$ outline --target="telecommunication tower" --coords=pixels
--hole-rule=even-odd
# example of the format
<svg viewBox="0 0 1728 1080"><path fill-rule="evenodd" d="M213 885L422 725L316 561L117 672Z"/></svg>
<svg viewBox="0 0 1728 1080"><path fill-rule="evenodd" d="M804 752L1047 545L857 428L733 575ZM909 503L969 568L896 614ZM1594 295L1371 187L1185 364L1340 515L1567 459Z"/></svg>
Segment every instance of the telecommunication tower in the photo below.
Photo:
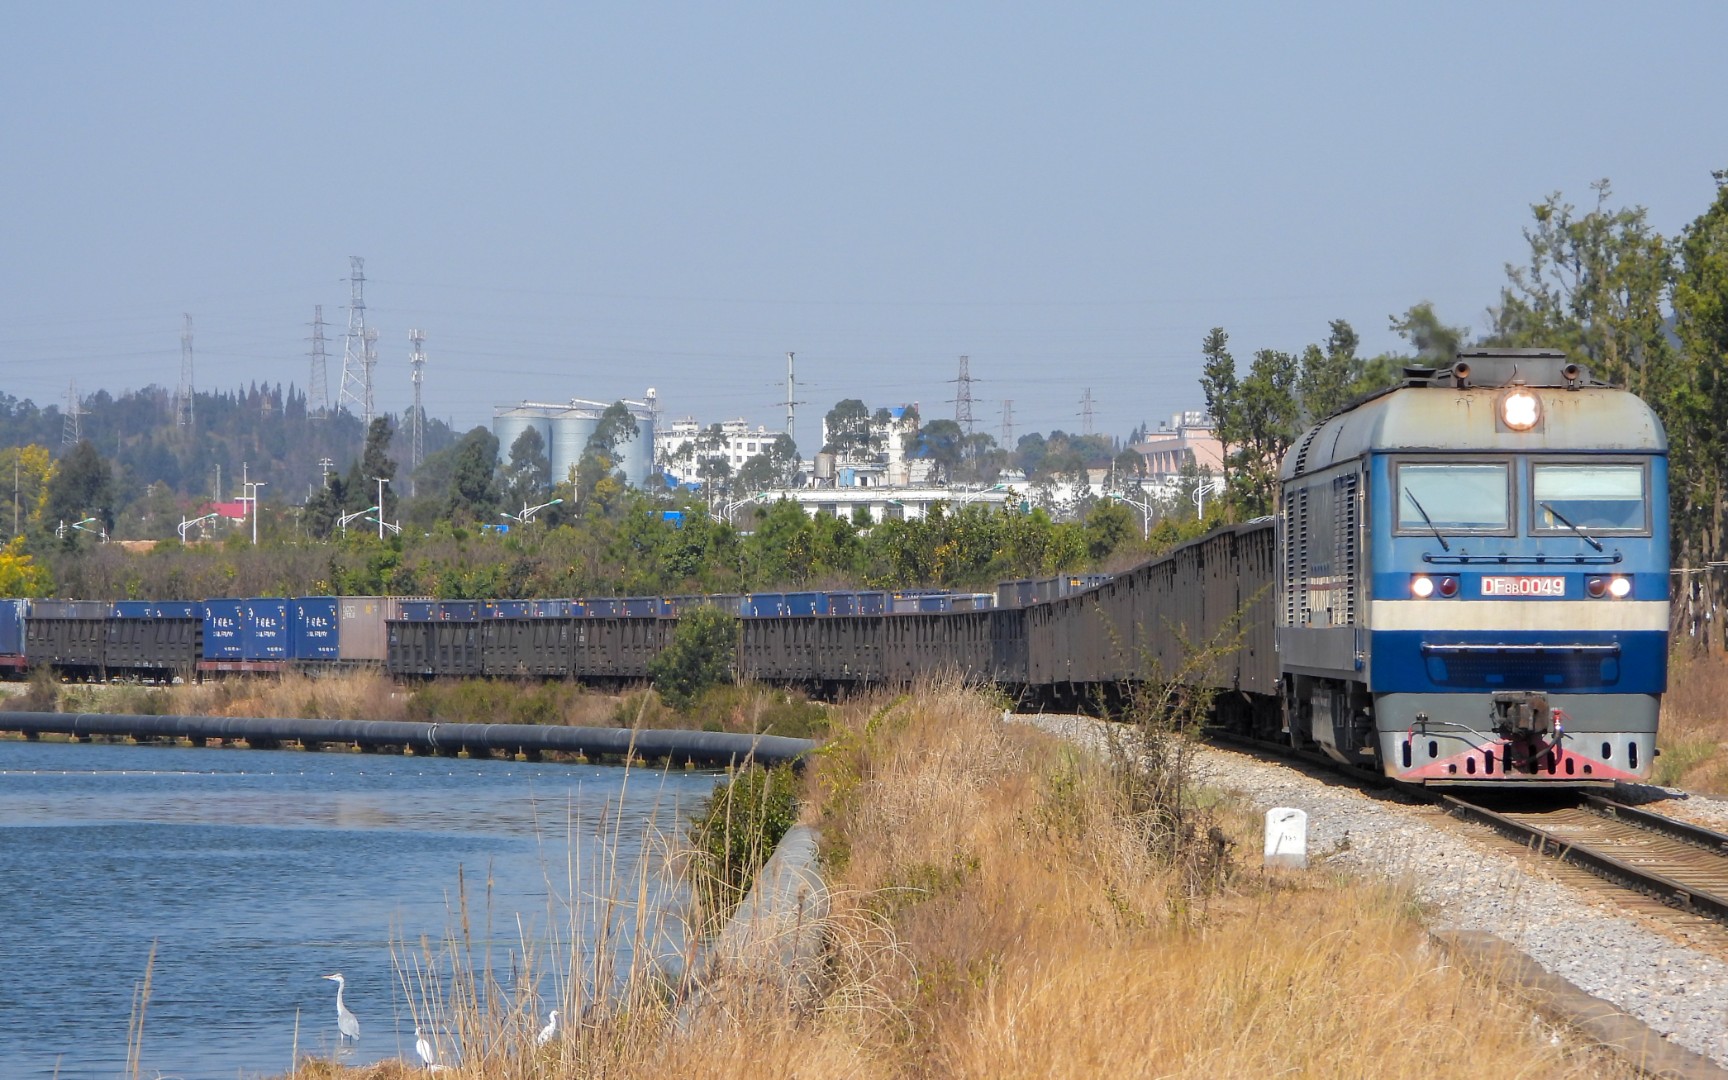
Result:
<svg viewBox="0 0 1728 1080"><path fill-rule="evenodd" d="M423 371L426 361L423 345L425 339L422 330L410 329L409 336L412 347L410 360L412 372L413 402L410 414L410 495L416 494L413 476L423 461L423 435L424 417L422 399Z"/></svg>
<svg viewBox="0 0 1728 1080"><path fill-rule="evenodd" d="M78 394L75 380L70 380L67 394L67 403L63 420L63 446L75 446L81 439L81 400Z"/></svg>
<svg viewBox="0 0 1728 1080"><path fill-rule="evenodd" d="M307 410L309 419L323 419L327 414L329 405L327 386L327 358L322 305L315 305L315 316L312 325L313 331L311 339L310 370L308 387Z"/></svg>
<svg viewBox="0 0 1728 1080"><path fill-rule="evenodd" d="M956 406L955 420L969 437L973 433L974 423L972 385L974 381L969 371L969 356L962 355L959 359L959 367L956 379L950 381L957 385L956 398L951 400Z"/></svg>
<svg viewBox="0 0 1728 1080"><path fill-rule="evenodd" d="M351 256L349 321L344 344L343 374L336 407L350 406L350 411L361 414L364 425L369 426L372 416L372 396L371 370L366 361L367 340L368 330L365 317L363 257Z"/></svg>
<svg viewBox="0 0 1728 1080"><path fill-rule="evenodd" d="M1092 391L1089 386L1084 392L1081 400L1082 410L1081 416L1083 434L1090 437L1094 432L1093 401Z"/></svg>
<svg viewBox="0 0 1728 1080"><path fill-rule="evenodd" d="M189 313L183 313L182 348L182 368L176 396L176 426L188 432L192 429L194 420L193 405L194 381L193 320Z"/></svg>

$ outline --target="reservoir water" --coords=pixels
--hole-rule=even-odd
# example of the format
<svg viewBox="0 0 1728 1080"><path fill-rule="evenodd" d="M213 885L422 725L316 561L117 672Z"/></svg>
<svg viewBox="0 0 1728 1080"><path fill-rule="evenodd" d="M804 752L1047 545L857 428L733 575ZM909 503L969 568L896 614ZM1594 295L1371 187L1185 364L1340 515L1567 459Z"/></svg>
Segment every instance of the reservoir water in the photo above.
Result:
<svg viewBox="0 0 1728 1080"><path fill-rule="evenodd" d="M137 989L150 971L139 1075L194 1079L284 1075L296 1052L332 1055L337 1046L334 971L346 976L345 1004L361 1020L362 1039L339 1059L350 1065L414 1055L414 1026L425 995L414 967L450 974L443 943L459 931L459 894L466 900L472 956L504 987L535 971L529 994L542 1021L571 962L569 940L593 937L587 918L596 894L625 901L621 940L629 944L639 881L646 882L648 949L674 966L684 946L678 916L684 896L664 863L664 848L714 787L715 774L443 758L0 741L0 1077L110 1080L127 1073L128 1035Z"/></svg>

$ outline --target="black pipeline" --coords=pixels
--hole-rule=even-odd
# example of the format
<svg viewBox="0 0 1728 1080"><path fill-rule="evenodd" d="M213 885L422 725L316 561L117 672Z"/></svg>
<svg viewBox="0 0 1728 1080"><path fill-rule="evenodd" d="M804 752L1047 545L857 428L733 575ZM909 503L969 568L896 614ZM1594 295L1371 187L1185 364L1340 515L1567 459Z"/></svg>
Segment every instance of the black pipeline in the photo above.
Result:
<svg viewBox="0 0 1728 1080"><path fill-rule="evenodd" d="M533 756L546 751L597 757L662 759L706 765L741 764L749 760L766 765L798 760L816 745L810 740L780 736L680 730L591 728L506 724L464 724L391 721L247 718L80 713L0 712L0 731L18 731L28 739L47 733L77 737L133 738L139 740L186 740L198 745L213 741L243 741L258 749L286 744L351 744L364 750L411 749L418 754L498 753Z"/></svg>

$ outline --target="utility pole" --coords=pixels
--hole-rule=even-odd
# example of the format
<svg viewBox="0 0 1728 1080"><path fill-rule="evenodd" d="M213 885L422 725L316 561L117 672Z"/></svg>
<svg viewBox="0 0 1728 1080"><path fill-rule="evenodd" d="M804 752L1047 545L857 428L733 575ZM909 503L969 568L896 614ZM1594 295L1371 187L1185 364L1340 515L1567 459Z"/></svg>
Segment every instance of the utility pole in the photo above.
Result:
<svg viewBox="0 0 1728 1080"><path fill-rule="evenodd" d="M961 355L959 359L957 379L949 380L957 385L956 398L951 400L956 406L955 419L968 437L972 434L974 423L972 385L974 381L969 371L969 356Z"/></svg>
<svg viewBox="0 0 1728 1080"><path fill-rule="evenodd" d="M349 321L344 343L343 373L337 401L338 410L345 405L362 416L363 425L370 427L372 401L370 371L366 366L367 330L365 316L363 256L351 256Z"/></svg>
<svg viewBox="0 0 1728 1080"><path fill-rule="evenodd" d="M787 407L787 415L785 431L787 437L795 443L794 427L795 417L795 406L807 403L797 400L795 394L794 353L790 351L787 354L786 400L781 403Z"/></svg>
<svg viewBox="0 0 1728 1080"><path fill-rule="evenodd" d="M182 365L179 385L176 398L176 426L189 435L192 430L194 421L193 404L194 382L193 319L191 313L183 313L182 350Z"/></svg>
<svg viewBox="0 0 1728 1080"><path fill-rule="evenodd" d="M327 386L327 363L325 328L321 305L315 305L315 316L312 325L313 331L311 339L312 348L307 401L307 411L309 419L323 419L327 416L329 404Z"/></svg>
<svg viewBox="0 0 1728 1080"><path fill-rule="evenodd" d="M81 400L78 394L75 380L70 380L67 395L67 403L63 423L63 446L75 446L81 439Z"/></svg>
<svg viewBox="0 0 1728 1080"><path fill-rule="evenodd" d="M424 414L422 402L423 371L426 361L423 345L425 336L420 329L411 329L409 333L412 349L410 361L412 370L413 402L410 414L410 496L417 494L414 474L422 464Z"/></svg>
<svg viewBox="0 0 1728 1080"><path fill-rule="evenodd" d="M381 541L384 537L384 511L383 507L384 485L390 481L386 478L380 477L374 477L378 484L377 518L378 524L378 537Z"/></svg>

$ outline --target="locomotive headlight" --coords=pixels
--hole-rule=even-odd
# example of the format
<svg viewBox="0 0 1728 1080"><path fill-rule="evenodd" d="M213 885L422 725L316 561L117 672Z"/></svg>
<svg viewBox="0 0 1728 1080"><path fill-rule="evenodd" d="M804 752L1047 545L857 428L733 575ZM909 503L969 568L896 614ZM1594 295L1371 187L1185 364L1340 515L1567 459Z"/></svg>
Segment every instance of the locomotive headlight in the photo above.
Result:
<svg viewBox="0 0 1728 1080"><path fill-rule="evenodd" d="M1412 593L1415 597L1425 599L1433 595L1435 588L1435 582L1431 577L1424 575L1418 575L1412 578L1411 587Z"/></svg>
<svg viewBox="0 0 1728 1080"><path fill-rule="evenodd" d="M1519 388L1506 395L1501 402L1501 415L1506 427L1514 431L1528 431L1535 427L1541 416L1540 398L1528 390Z"/></svg>
<svg viewBox="0 0 1728 1080"><path fill-rule="evenodd" d="M1622 576L1616 576L1611 578L1608 584L1608 591L1611 596L1617 599L1624 598L1630 594L1632 584L1629 578Z"/></svg>

